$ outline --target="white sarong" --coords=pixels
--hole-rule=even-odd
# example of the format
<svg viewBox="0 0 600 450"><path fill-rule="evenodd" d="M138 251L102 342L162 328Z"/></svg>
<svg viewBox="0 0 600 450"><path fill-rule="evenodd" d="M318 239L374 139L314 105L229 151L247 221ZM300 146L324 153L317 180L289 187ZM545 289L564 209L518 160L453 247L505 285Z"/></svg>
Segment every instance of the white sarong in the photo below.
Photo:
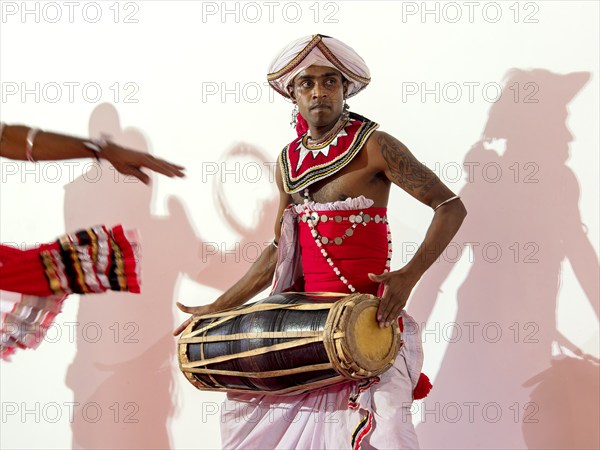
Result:
<svg viewBox="0 0 600 450"><path fill-rule="evenodd" d="M353 381L307 393L291 396L284 396L228 393L221 410L221 425L222 447L228 449L407 449L420 448L412 422L411 407L413 400L413 391L418 381L423 362L423 354L419 328L413 318L403 311L401 315L404 328L402 347L392 367L381 376L357 382ZM279 245L280 251L274 293L283 291L294 278L284 273L297 272L299 255L295 248L295 219L304 206L290 207L284 214L281 239ZM311 205L315 210L348 210L370 207L374 202L363 197L343 201Z"/></svg>

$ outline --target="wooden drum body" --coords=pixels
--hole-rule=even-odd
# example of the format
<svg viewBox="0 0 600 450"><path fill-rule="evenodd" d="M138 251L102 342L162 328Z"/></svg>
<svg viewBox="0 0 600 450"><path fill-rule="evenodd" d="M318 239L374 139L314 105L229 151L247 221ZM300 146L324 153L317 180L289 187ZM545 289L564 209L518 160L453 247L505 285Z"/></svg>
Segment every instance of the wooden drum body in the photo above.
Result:
<svg viewBox="0 0 600 450"><path fill-rule="evenodd" d="M401 345L401 336L397 322L388 328L379 328L375 318L379 299L369 294L283 293L254 303L223 312L197 317L184 331L179 341L179 365L186 378L199 389L204 390L274 394L297 394L349 380L363 379L381 374L392 365Z"/></svg>

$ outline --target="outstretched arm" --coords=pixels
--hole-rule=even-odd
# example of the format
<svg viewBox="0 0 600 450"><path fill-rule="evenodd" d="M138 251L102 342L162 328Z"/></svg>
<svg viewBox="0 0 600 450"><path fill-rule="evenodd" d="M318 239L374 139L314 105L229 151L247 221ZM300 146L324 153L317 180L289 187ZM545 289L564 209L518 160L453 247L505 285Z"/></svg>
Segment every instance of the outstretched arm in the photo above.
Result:
<svg viewBox="0 0 600 450"><path fill-rule="evenodd" d="M369 141L369 155L373 156L374 164L381 169L389 180L418 200L434 209L434 215L423 242L415 254L405 266L398 270L378 275L368 274L373 281L382 282L385 286L378 312L378 319L380 326L387 326L398 317L404 307L413 288L425 272L442 253L460 227L466 214L466 210L460 199L449 200L456 196L445 186L433 172L417 160L414 156L401 142L384 132L376 132Z"/></svg>
<svg viewBox="0 0 600 450"><path fill-rule="evenodd" d="M127 149L108 141L98 145L88 140L56 133L46 132L19 125L2 125L3 129L0 135L0 156L16 160L46 161L85 158L103 158L112 164L116 170L125 175L131 175L148 185L151 178L140 169L145 168L162 174L169 177L175 176L180 177L184 176L183 167L135 150Z"/></svg>
<svg viewBox="0 0 600 450"><path fill-rule="evenodd" d="M193 315L181 324L173 333L175 336L181 333L193 319L193 316L198 316L232 308L241 305L268 287L272 280L276 268L278 253L277 247L273 244L268 246L264 249L259 257L251 266L247 273L237 282L220 296L212 304L196 307L190 307L177 303L180 310ZM279 166L277 164L276 175L277 184L279 191L279 205L277 217L274 228L275 241L279 242L280 234L280 225L281 219L285 210L292 200L290 195L284 192L283 187L282 178Z"/></svg>

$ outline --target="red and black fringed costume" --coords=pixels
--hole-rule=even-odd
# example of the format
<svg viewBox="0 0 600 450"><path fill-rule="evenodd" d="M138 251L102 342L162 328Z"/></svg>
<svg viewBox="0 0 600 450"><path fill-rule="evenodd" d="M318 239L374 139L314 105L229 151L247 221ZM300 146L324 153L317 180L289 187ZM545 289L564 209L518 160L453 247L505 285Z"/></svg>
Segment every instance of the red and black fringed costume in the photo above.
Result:
<svg viewBox="0 0 600 450"><path fill-rule="evenodd" d="M109 290L140 293L139 246L134 232L126 231L120 226L109 229L102 225L63 236L51 243L27 250L21 250L4 245L0 246L0 300L1 328L0 356L5 360L18 348L36 348L42 341L48 328L61 310L64 299L71 294L84 294L101 293Z"/></svg>

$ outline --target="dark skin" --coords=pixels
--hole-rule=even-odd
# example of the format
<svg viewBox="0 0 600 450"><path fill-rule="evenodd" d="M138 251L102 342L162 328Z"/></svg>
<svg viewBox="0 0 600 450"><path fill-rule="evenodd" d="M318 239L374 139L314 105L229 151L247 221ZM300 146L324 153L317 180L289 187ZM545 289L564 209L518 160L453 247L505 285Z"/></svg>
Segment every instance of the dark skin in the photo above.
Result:
<svg viewBox="0 0 600 450"><path fill-rule="evenodd" d="M146 184L150 184L150 176L141 170L146 169L171 177L184 177L184 167L161 159L145 153L122 147L112 142L107 142L98 157L111 163L117 171L124 175L129 175L135 177ZM32 154L36 161L62 160L84 158L96 158L95 153L88 149L83 144L85 140L75 137L49 132L39 131L35 137ZM0 140L0 156L16 160L27 160L25 152L27 134L30 128L22 125L7 125Z"/></svg>
<svg viewBox="0 0 600 450"><path fill-rule="evenodd" d="M361 150L349 164L333 176L310 186L311 198L319 203L331 202L361 195L374 201L373 207L387 207L391 184L395 184L419 201L433 209L444 201L454 196L453 192L444 185L432 171L418 161L410 151L399 141L385 132L374 131ZM437 209L422 244L411 260L402 268L388 273L368 274L372 281L385 284L377 316L380 327L386 327L396 320L405 306L412 290L424 273L439 256L457 232L466 214L466 209L459 198ZM335 126L343 110L343 103L348 86L340 72L329 67L312 66L299 73L290 89L290 94L299 111L308 123L311 137L318 140ZM240 305L268 287L271 282L277 260L277 252L274 246L269 246L252 266L246 276L218 298L213 304L197 307L189 307L177 304L182 311L195 315L207 314ZM280 234L279 223L285 209L290 203L302 203L303 197L298 193L290 195L284 192L280 169L277 165L276 179L280 195L278 217L274 229L276 240ZM191 322L192 316L174 331L178 334Z"/></svg>

